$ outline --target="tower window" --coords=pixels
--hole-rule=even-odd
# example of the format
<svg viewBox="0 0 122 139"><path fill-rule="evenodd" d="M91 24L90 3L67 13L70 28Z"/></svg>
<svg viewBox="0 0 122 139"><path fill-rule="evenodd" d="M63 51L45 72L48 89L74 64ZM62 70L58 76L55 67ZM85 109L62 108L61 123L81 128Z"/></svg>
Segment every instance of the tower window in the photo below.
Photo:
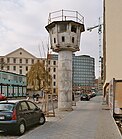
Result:
<svg viewBox="0 0 122 139"><path fill-rule="evenodd" d="M66 37L62 36L62 42L65 42L65 38Z"/></svg>
<svg viewBox="0 0 122 139"><path fill-rule="evenodd" d="M74 25L72 25L71 28L71 32L77 33L76 32L77 27Z"/></svg>
<svg viewBox="0 0 122 139"><path fill-rule="evenodd" d="M72 37L72 43L74 43L74 37Z"/></svg>
<svg viewBox="0 0 122 139"><path fill-rule="evenodd" d="M60 25L60 31L58 32L66 32L67 30L67 23L63 23L61 24Z"/></svg>

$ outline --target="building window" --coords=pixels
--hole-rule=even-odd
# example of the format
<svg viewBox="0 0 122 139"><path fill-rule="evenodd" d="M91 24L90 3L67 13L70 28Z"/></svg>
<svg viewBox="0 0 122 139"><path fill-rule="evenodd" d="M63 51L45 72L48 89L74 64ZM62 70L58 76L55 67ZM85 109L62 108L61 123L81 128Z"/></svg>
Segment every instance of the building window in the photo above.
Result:
<svg viewBox="0 0 122 139"><path fill-rule="evenodd" d="M11 67L7 66L7 70L10 70L10 68Z"/></svg>
<svg viewBox="0 0 122 139"><path fill-rule="evenodd" d="M54 87L53 92L54 93L56 93L56 89Z"/></svg>
<svg viewBox="0 0 122 139"><path fill-rule="evenodd" d="M62 36L62 42L65 42L65 38L66 37Z"/></svg>
<svg viewBox="0 0 122 139"><path fill-rule="evenodd" d="M56 82L53 82L53 85L56 86Z"/></svg>
<svg viewBox="0 0 122 139"><path fill-rule="evenodd" d="M48 68L49 73L50 72L50 68Z"/></svg>
<svg viewBox="0 0 122 139"><path fill-rule="evenodd" d="M22 77L19 77L19 81L22 82Z"/></svg>
<svg viewBox="0 0 122 139"><path fill-rule="evenodd" d="M28 63L28 59L26 59L26 65Z"/></svg>
<svg viewBox="0 0 122 139"><path fill-rule="evenodd" d="M13 58L13 63L16 63L16 58Z"/></svg>
<svg viewBox="0 0 122 139"><path fill-rule="evenodd" d="M32 59L32 64L34 64L34 59Z"/></svg>
<svg viewBox="0 0 122 139"><path fill-rule="evenodd" d="M72 37L72 43L74 43L74 37Z"/></svg>
<svg viewBox="0 0 122 139"><path fill-rule="evenodd" d="M1 58L1 62L3 63L4 62L4 58Z"/></svg>
<svg viewBox="0 0 122 139"><path fill-rule="evenodd" d="M48 62L49 66L50 64L50 59Z"/></svg>
<svg viewBox="0 0 122 139"><path fill-rule="evenodd" d="M74 25L72 25L71 28L71 32L77 33L76 32L77 27Z"/></svg>
<svg viewBox="0 0 122 139"><path fill-rule="evenodd" d="M22 63L22 59L20 59L20 63Z"/></svg>
<svg viewBox="0 0 122 139"><path fill-rule="evenodd" d="M10 58L7 58L7 63L10 63Z"/></svg>
<svg viewBox="0 0 122 139"><path fill-rule="evenodd" d="M19 66L19 68L22 68L22 66Z"/></svg>
<svg viewBox="0 0 122 139"><path fill-rule="evenodd" d="M26 66L26 71L28 71L28 66Z"/></svg>
<svg viewBox="0 0 122 139"><path fill-rule="evenodd" d="M13 78L14 81L18 82L18 76L15 75Z"/></svg>
<svg viewBox="0 0 122 139"><path fill-rule="evenodd" d="M19 74L22 74L22 69L20 69L19 72Z"/></svg>
<svg viewBox="0 0 122 139"><path fill-rule="evenodd" d="M20 55L22 55L22 52L20 52Z"/></svg>
<svg viewBox="0 0 122 139"><path fill-rule="evenodd" d="M43 60L43 66L45 64L45 60Z"/></svg>
<svg viewBox="0 0 122 139"><path fill-rule="evenodd" d="M7 79L8 78L7 74L2 73L4 74L2 74L2 79Z"/></svg>
<svg viewBox="0 0 122 139"><path fill-rule="evenodd" d="M56 38L54 38L54 43L56 43Z"/></svg>
<svg viewBox="0 0 122 139"><path fill-rule="evenodd" d="M56 75L54 73L53 78L56 79Z"/></svg>
<svg viewBox="0 0 122 139"><path fill-rule="evenodd" d="M53 61L53 65L56 65L56 61Z"/></svg>
<svg viewBox="0 0 122 139"><path fill-rule="evenodd" d="M16 66L13 66L13 70L16 71Z"/></svg>
<svg viewBox="0 0 122 139"><path fill-rule="evenodd" d="M5 65L4 58L1 58L0 61L0 66L1 70L3 70Z"/></svg>
<svg viewBox="0 0 122 139"><path fill-rule="evenodd" d="M54 67L53 72L56 72L56 68L55 69Z"/></svg>

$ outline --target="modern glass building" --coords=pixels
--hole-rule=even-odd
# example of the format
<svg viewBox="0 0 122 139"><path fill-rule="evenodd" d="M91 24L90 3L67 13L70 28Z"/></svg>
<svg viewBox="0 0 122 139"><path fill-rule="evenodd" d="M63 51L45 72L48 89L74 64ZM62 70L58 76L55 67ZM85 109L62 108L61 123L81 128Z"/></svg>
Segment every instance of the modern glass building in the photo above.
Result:
<svg viewBox="0 0 122 139"><path fill-rule="evenodd" d="M95 59L87 55L74 56L76 55L74 54L73 53L72 69L73 67L72 72L72 76L73 80L72 78L73 91L79 91L88 92L92 90L95 86ZM58 56L57 54L53 54L49 55L49 61L48 65L50 68L50 71L54 71L55 70L51 70L51 68L56 68L56 69L58 68L57 64L55 64L54 65L54 61L57 61L56 63L58 62ZM53 80L53 82L57 82L57 74L56 72L55 80ZM53 73L55 72L51 72L51 75L55 74ZM57 91L57 87L59 86L56 86L56 93ZM53 88L55 88L54 85Z"/></svg>
<svg viewBox="0 0 122 139"><path fill-rule="evenodd" d="M80 91L87 92L92 91L90 90L94 87L95 83L95 62L94 58L91 57L87 55L83 55L77 56L73 55L73 77L72 75L73 81L73 90L76 91Z"/></svg>

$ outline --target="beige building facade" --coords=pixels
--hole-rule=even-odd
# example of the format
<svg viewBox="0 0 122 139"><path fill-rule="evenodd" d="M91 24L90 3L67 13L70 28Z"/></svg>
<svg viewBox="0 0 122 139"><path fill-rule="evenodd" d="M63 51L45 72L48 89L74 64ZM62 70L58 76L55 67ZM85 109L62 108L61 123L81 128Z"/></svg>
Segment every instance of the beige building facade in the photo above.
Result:
<svg viewBox="0 0 122 139"><path fill-rule="evenodd" d="M103 67L104 73L104 89L107 84L108 83L114 78L118 80L122 79L122 70L121 72L122 66L121 62L122 58L122 13L121 15L122 7L122 0L104 0L104 25L103 48L103 61L104 69Z"/></svg>
<svg viewBox="0 0 122 139"><path fill-rule="evenodd" d="M54 55L50 54L48 56L48 62L47 60L48 64L47 63L48 67L48 70L50 74L52 77L52 81L53 91L52 89L53 94L59 95L58 94L58 55L56 55L52 54Z"/></svg>
<svg viewBox="0 0 122 139"><path fill-rule="evenodd" d="M22 48L18 48L20 49L15 49L17 50L13 51L10 53L4 56L0 56L1 62L4 62L3 70L19 74L26 75L26 74L30 69L32 64L36 63L38 59L39 60L41 61L43 59L37 58L28 52L24 49Z"/></svg>
<svg viewBox="0 0 122 139"><path fill-rule="evenodd" d="M57 90L58 86L57 81L58 77L57 79L57 59L52 59L52 58L47 61L47 58L38 58L33 55L24 49L23 48L19 48L15 50L8 54L4 56L0 56L0 64L1 70L10 72L19 74L24 75L28 74L27 73L30 69L32 65L38 61L42 62L43 61L45 65L45 67L47 67L49 71L50 75L52 75L52 93L57 94ZM3 62L3 67L1 66L2 64ZM46 66L47 65L49 66Z"/></svg>

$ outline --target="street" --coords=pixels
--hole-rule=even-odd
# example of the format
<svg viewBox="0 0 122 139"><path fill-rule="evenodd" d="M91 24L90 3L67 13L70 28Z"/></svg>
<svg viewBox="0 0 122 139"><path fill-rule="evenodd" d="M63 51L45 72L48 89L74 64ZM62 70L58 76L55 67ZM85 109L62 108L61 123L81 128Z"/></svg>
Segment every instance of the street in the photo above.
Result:
<svg viewBox="0 0 122 139"><path fill-rule="evenodd" d="M19 138L20 139L41 139L67 139L121 139L121 136L115 123L109 111L105 110L102 109L102 98L101 96L97 96L88 101L78 101L75 107L74 105L73 108L75 110L68 112L59 112L56 108L56 117L48 117L47 120L46 124L45 124L42 126L37 127L36 129L31 131L24 135Z"/></svg>
<svg viewBox="0 0 122 139"><path fill-rule="evenodd" d="M118 138L120 137L117 138L118 134L118 131L114 123L109 116L109 111L103 110L102 109L102 98L101 96L97 96L88 101L79 101L75 104L77 105L72 107L74 110L70 112L59 112L57 108L56 111L55 109L56 115L55 117L48 117L46 118L47 122L43 125L42 126L38 126L27 131L24 135L20 137L16 136L6 136L1 134L2 139L18 139L16 138L23 139L48 139L75 139L73 138L80 139L108 139L110 138L105 138L106 136L104 135L107 135L107 137L111 136L111 139L114 139L114 136L115 134L116 138L115 139L120 139ZM108 125L107 126L103 124L105 124L105 123ZM108 122L110 123L108 124L106 123ZM113 136L113 131L114 133L114 135ZM110 121L108 120L109 118L110 120ZM112 126L111 128L109 127Z"/></svg>

